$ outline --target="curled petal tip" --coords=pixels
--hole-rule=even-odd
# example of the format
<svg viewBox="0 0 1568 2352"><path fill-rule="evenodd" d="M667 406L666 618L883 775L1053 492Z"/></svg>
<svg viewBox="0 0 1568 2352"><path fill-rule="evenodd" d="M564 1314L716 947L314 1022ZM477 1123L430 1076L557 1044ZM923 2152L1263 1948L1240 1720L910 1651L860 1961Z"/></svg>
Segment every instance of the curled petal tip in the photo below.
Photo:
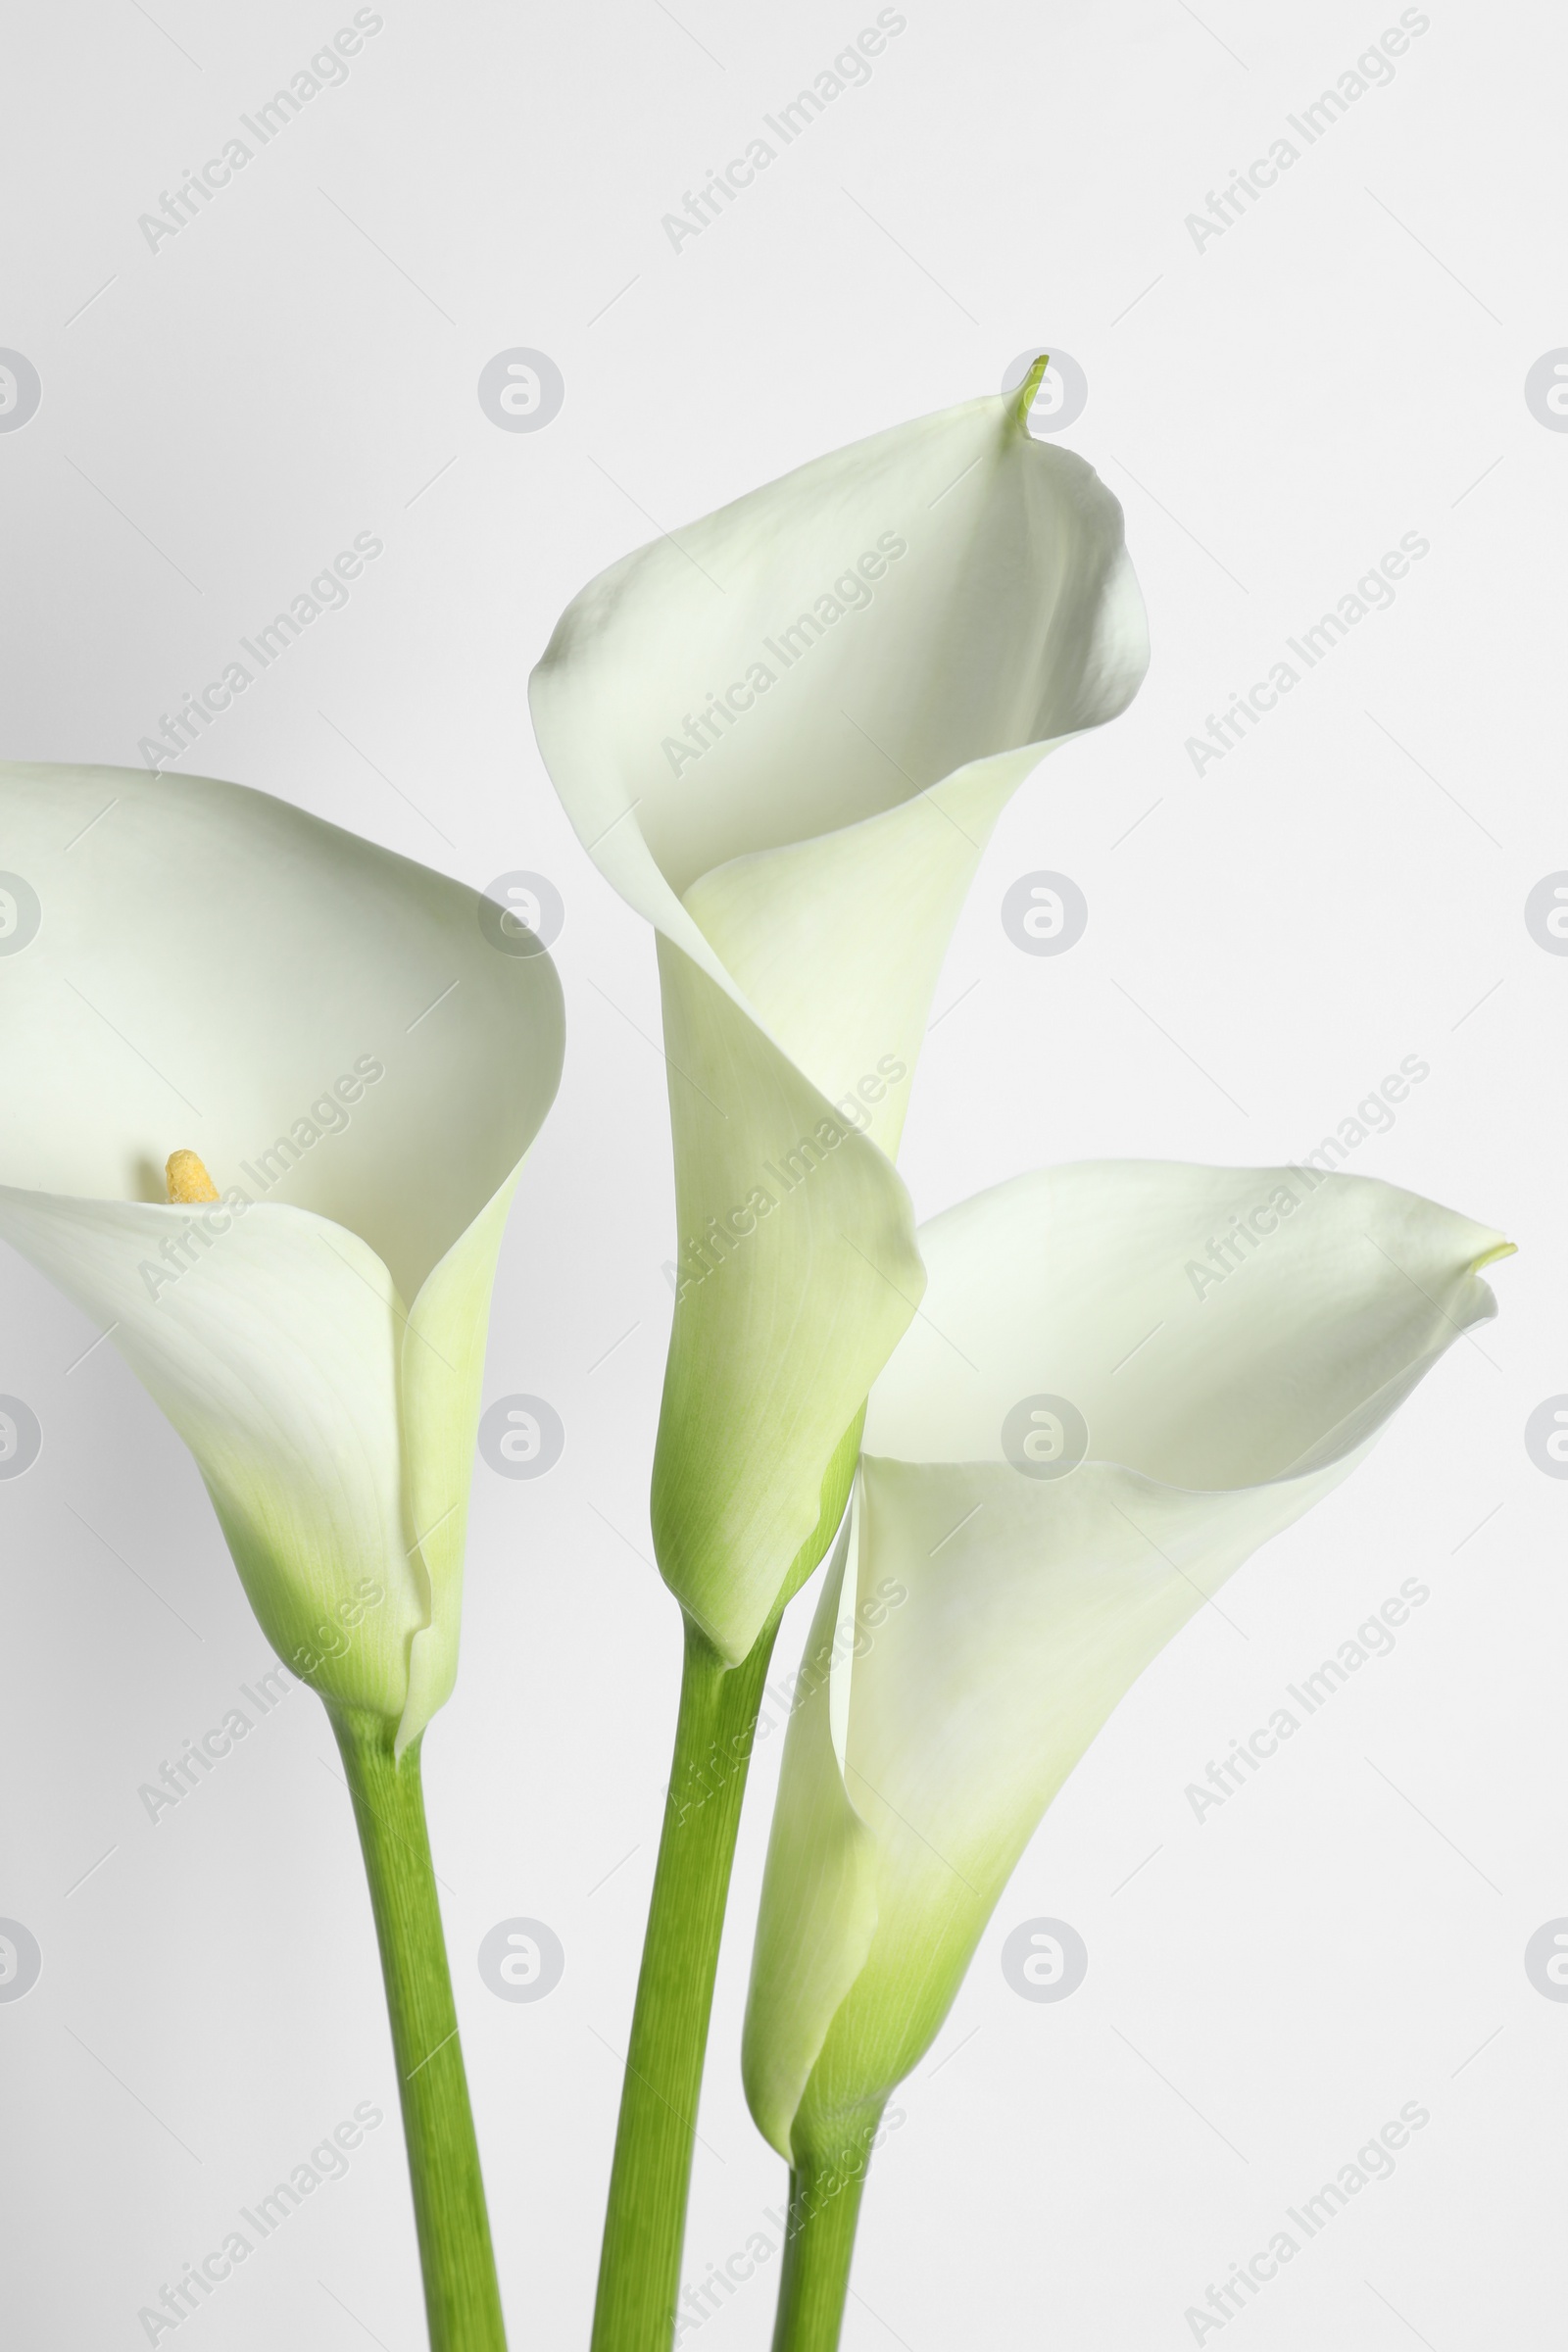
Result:
<svg viewBox="0 0 1568 2352"><path fill-rule="evenodd" d="M1473 1261L1470 1269L1471 1273L1478 1273L1485 1267L1518 1253L1518 1246L1504 1239L1496 1244Z"/></svg>
<svg viewBox="0 0 1568 2352"><path fill-rule="evenodd" d="M1042 353L1019 387L1014 399L1013 412L1017 423L1026 430L1028 416L1050 362L1050 354Z"/></svg>
<svg viewBox="0 0 1568 2352"><path fill-rule="evenodd" d="M197 1153L187 1149L181 1149L170 1153L166 1165L167 1200L171 1203L216 1201L220 1198L203 1161Z"/></svg>

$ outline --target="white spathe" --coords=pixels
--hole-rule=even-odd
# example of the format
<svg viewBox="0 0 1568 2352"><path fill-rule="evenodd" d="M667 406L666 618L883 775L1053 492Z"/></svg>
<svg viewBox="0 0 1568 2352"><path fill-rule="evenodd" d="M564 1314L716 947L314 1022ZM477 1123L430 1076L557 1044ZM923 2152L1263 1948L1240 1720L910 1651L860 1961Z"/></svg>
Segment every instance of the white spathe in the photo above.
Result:
<svg viewBox="0 0 1568 2352"><path fill-rule="evenodd" d="M761 2131L787 2156L836 2159L934 2038L1005 1882L1051 1800L1131 1683L1248 1555L1348 1476L1397 1405L1455 1338L1496 1308L1476 1268L1508 1249L1491 1230L1380 1181L1287 1168L1238 1170L1113 1161L1035 1172L976 1197L920 1228L929 1282L921 1312L871 1395L851 1535L827 1581L808 1643L807 1681L789 1731L763 1888L745 2038L747 2093Z"/></svg>
<svg viewBox="0 0 1568 2352"><path fill-rule="evenodd" d="M449 1694L456 1672L466 1523L491 1288L510 1197L559 1081L564 1036L560 986L548 955L504 953L472 890L263 794L220 782L108 767L0 766L0 866L25 880L41 910L35 937L0 960L0 1233L103 1326L193 1451L261 1625L284 1660L334 1700L393 1719L404 1746ZM222 1198L216 1203L165 1203L163 1162L175 1147L197 1152Z"/></svg>
<svg viewBox="0 0 1568 2352"><path fill-rule="evenodd" d="M1148 666L1147 630L1116 502L1081 458L1029 438L1016 395L973 401L825 457L624 559L582 591L564 614L530 684L541 750L578 835L610 882L658 929L679 1228L675 1317L655 1468L653 1516L660 1566L685 1607L732 1663L751 1647L815 1528L808 1569L839 1518L853 1448L836 1494L823 1474L917 1303L923 1282L909 1200L893 1163L942 957L981 855L1005 802L1049 751L1124 709Z"/></svg>

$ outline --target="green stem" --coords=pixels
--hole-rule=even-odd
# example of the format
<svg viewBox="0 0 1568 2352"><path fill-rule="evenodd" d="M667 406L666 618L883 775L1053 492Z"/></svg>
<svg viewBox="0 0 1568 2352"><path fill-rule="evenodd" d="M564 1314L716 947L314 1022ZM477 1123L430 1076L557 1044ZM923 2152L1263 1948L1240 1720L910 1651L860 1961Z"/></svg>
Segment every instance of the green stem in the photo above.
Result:
<svg viewBox="0 0 1568 2352"><path fill-rule="evenodd" d="M791 2174L789 2218L772 2352L838 2352L867 2158L863 2148L849 2160L833 2166L799 2165Z"/></svg>
<svg viewBox="0 0 1568 2352"><path fill-rule="evenodd" d="M354 1803L378 1937L403 2115L432 2352L507 2352L485 2199L424 1815L417 1738L395 1761L392 1726L377 1716L328 1707Z"/></svg>
<svg viewBox="0 0 1568 2352"><path fill-rule="evenodd" d="M688 1622L680 1701L668 1793L635 2006L612 2166L591 2352L667 2352L672 2337L695 2132L713 1987L738 1826L758 1713L781 1611L774 1614L744 1663L729 1670L702 1634Z"/></svg>

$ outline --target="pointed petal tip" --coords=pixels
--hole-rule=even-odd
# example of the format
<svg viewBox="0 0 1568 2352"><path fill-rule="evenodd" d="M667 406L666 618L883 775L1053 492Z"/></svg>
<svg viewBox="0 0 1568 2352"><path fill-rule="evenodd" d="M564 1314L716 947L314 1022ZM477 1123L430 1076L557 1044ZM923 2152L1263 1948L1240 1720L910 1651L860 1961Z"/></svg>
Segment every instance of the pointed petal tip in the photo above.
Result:
<svg viewBox="0 0 1568 2352"><path fill-rule="evenodd" d="M1050 353L1042 353L1034 364L1013 397L1012 414L1017 424L1027 432L1028 416L1050 363Z"/></svg>
<svg viewBox="0 0 1568 2352"><path fill-rule="evenodd" d="M1518 1246L1508 1240L1501 1240L1471 1261L1469 1271L1473 1274L1478 1273L1484 1268L1518 1253Z"/></svg>

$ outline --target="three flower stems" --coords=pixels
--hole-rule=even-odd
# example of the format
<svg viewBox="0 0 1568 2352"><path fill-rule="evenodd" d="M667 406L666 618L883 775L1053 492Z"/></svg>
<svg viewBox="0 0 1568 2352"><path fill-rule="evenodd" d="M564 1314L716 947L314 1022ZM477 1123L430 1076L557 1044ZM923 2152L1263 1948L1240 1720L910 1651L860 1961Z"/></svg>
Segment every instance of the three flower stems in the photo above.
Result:
<svg viewBox="0 0 1568 2352"><path fill-rule="evenodd" d="M670 2352L696 2122L717 1960L746 1776L781 1609L741 1667L729 1671L701 1633L689 1627L671 1786L650 1917L615 2150L593 2337L594 2352ZM417 1740L395 1761L391 1729L381 1717L330 1710L353 1800L381 1953L424 2281L431 2352L507 2352L493 2251L426 1828ZM778 2352L828 2352L838 2341L864 2168L821 2183L804 2167L793 2173L775 2345Z"/></svg>
<svg viewBox="0 0 1568 2352"><path fill-rule="evenodd" d="M859 1440L858 1417L824 1479L822 1516L750 1654L733 1668L689 1619L670 1782L628 2050L602 2255L591 2352L669 2352L673 2334L696 2124L719 1949L747 1776L765 1681L783 1608L818 1563L842 1514ZM397 1758L392 1726L379 1716L329 1705L359 1829L382 1964L408 2153L432 2352L507 2352L492 2242L425 1820L417 1739ZM804 2167L792 2173L789 2229L781 2276L776 2352L831 2352L838 2342L864 2166L821 2183Z"/></svg>
<svg viewBox="0 0 1568 2352"><path fill-rule="evenodd" d="M329 1706L359 1830L381 1957L416 2222L431 2352L506 2352L506 2339L485 2198L425 1820L417 1738L396 1758L393 1726L380 1716Z"/></svg>

